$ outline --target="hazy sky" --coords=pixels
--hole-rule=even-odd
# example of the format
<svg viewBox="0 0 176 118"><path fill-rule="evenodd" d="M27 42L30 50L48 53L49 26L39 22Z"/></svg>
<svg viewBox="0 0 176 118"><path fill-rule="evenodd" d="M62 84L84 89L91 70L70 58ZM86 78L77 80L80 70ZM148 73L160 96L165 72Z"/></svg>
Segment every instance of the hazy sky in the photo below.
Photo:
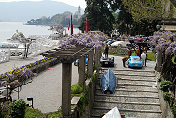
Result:
<svg viewBox="0 0 176 118"><path fill-rule="evenodd" d="M51 1L56 1L63 2L72 6L78 7L79 5L81 8L85 8L86 7L86 3L85 0L53 0ZM6 2L19 1L43 1L41 0L0 0L0 2Z"/></svg>

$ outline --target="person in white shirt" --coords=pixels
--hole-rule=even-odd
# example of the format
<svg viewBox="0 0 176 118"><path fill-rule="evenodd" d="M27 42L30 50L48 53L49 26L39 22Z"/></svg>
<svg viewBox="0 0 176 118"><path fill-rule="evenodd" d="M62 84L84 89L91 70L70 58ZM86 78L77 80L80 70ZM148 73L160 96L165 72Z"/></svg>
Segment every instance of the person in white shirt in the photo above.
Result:
<svg viewBox="0 0 176 118"><path fill-rule="evenodd" d="M141 54L141 58L143 62L143 65L146 66L146 52L144 52Z"/></svg>

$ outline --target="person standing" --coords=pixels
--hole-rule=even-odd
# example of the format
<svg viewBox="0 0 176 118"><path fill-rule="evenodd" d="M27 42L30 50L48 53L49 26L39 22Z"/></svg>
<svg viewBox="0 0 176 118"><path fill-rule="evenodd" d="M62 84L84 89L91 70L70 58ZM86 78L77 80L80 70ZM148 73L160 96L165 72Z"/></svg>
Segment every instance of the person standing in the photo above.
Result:
<svg viewBox="0 0 176 118"><path fill-rule="evenodd" d="M109 48L107 44L106 43L104 51L105 57L106 58L108 58L108 54Z"/></svg>
<svg viewBox="0 0 176 118"><path fill-rule="evenodd" d="M136 56L140 56L140 51L138 46L136 49Z"/></svg>
<svg viewBox="0 0 176 118"><path fill-rule="evenodd" d="M143 65L146 66L146 52L144 50L142 54L141 53L141 58L143 62Z"/></svg>
<svg viewBox="0 0 176 118"><path fill-rule="evenodd" d="M126 68L125 64L126 62L129 58L129 56L125 56L122 60L124 68L125 66Z"/></svg>
<svg viewBox="0 0 176 118"><path fill-rule="evenodd" d="M128 49L128 56L130 57L132 53L131 49L129 47Z"/></svg>

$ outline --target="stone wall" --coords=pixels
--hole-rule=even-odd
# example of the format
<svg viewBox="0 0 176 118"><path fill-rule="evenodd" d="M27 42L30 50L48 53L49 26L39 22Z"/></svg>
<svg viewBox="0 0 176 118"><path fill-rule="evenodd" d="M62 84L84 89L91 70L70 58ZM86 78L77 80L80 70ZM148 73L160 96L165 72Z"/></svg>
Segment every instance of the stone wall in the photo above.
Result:
<svg viewBox="0 0 176 118"><path fill-rule="evenodd" d="M72 108L71 114L71 118L90 118L91 112L92 112L91 109L93 105L94 99L95 87L96 83L95 83L97 78L96 78L91 82L90 80L86 80L85 85L86 83L86 87L88 87L89 85L88 92L89 90L87 97L88 95L88 105L84 107L84 112L80 111L79 112L79 108L82 104L82 102L79 98L79 100L73 109Z"/></svg>
<svg viewBox="0 0 176 118"><path fill-rule="evenodd" d="M160 101L160 105L162 114L162 118L174 118L173 114L172 113L171 109L168 102L165 101L163 97L163 91L161 91L159 87L160 87L160 83L157 81L158 92ZM161 75L159 74L161 73L157 73L157 76ZM161 80L164 80L162 77Z"/></svg>

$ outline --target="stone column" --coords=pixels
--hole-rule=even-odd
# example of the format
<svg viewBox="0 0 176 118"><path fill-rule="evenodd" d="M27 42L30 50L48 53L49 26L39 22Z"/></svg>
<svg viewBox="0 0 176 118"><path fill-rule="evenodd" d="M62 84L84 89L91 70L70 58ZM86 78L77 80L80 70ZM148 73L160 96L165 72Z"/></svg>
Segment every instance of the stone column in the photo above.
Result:
<svg viewBox="0 0 176 118"><path fill-rule="evenodd" d="M94 59L94 63L97 67L98 63L98 49L95 48Z"/></svg>
<svg viewBox="0 0 176 118"><path fill-rule="evenodd" d="M78 71L79 75L79 79L78 84L82 86L83 86L83 85L85 81L85 73L86 59L85 61L86 57L84 56L82 56L79 60L78 69L79 73Z"/></svg>
<svg viewBox="0 0 176 118"><path fill-rule="evenodd" d="M156 70L157 72L161 72L162 62L162 52L161 51L157 51L157 55L156 59L157 57L156 62Z"/></svg>
<svg viewBox="0 0 176 118"><path fill-rule="evenodd" d="M100 67L100 59L102 55L101 48L99 48L98 51L98 64Z"/></svg>
<svg viewBox="0 0 176 118"><path fill-rule="evenodd" d="M71 114L71 87L72 71L72 63L62 63L62 110L63 118L68 118L72 117L70 116Z"/></svg>
<svg viewBox="0 0 176 118"><path fill-rule="evenodd" d="M88 74L92 76L93 76L93 50L89 52L88 57Z"/></svg>

